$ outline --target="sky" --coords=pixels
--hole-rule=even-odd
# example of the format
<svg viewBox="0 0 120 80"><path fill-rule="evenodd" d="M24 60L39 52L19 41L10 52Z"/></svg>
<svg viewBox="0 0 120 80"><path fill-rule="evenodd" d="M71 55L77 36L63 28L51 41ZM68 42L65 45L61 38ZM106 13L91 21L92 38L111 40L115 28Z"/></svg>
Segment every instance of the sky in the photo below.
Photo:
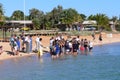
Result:
<svg viewBox="0 0 120 80"><path fill-rule="evenodd" d="M64 9L72 8L77 10L78 12L78 13L82 14L80 13L87 15L85 16L90 16L92 14L94 15L98 13L102 13L105 14L110 18L114 16L115 16L119 17L120 15L120 8L119 6L120 0L5 0L0 0L0 3L2 3L5 13L4 12L5 16L9 16L10 17L15 10L19 10L23 11L26 15L29 15L29 10L33 8L39 9L40 10L44 12L50 12L53 8L59 6L57 5L61 5L63 8ZM24 1L25 1L25 7L24 5Z"/></svg>

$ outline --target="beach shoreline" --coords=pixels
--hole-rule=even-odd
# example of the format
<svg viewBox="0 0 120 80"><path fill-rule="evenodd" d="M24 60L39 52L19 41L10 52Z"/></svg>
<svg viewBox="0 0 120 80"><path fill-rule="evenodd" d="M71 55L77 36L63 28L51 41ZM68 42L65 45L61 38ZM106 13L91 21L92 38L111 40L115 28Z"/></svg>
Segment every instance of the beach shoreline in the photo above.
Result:
<svg viewBox="0 0 120 80"><path fill-rule="evenodd" d="M6 60L14 58L19 58L29 56L36 55L38 54L33 52L28 54L29 53L22 53L21 51L19 55L12 56L14 55L9 56L11 55L7 54L7 51L10 51L10 47L9 42L0 42L0 45L2 45L4 50L6 51L4 52L0 55L0 61ZM98 39L99 35L96 35L96 37L95 41L93 41L94 46L98 45L102 45L107 44L116 43L120 42L120 34L112 34L112 36L109 34L103 33L102 35L103 39L102 44ZM42 42L45 47L49 47L49 39L52 37L50 36L39 36L44 39L43 40ZM92 37L90 36L80 36L80 39L83 39L81 38L85 39L85 38L89 40L87 41L92 41ZM33 50L35 46L35 37L36 39L35 35L32 39L33 39ZM46 48L46 49L43 50L49 51L50 50ZM64 38L66 39L67 36L65 34ZM72 37L74 37L73 35Z"/></svg>

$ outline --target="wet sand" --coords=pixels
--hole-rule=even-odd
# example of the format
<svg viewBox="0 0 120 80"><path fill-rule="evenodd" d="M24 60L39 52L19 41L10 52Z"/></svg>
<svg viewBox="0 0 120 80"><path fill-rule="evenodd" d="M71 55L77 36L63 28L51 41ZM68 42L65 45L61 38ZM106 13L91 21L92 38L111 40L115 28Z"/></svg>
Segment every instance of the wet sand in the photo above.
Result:
<svg viewBox="0 0 120 80"><path fill-rule="evenodd" d="M33 52L34 53L30 53L28 54L29 53L24 53L20 52L19 55L15 55L15 56L7 54L9 50L10 51L11 51L10 47L9 42L0 42L0 44L1 46L2 44L4 51L0 56L0 60L4 60L12 58L18 58L26 56L37 55L37 54ZM102 45L100 44L104 45L102 44L107 44L111 43L120 42L120 34L112 34L112 37L110 34L102 33L103 40L101 43L98 38L99 35L96 35L96 38L94 42L93 40L93 44L96 45ZM51 37L52 36L40 36L43 40L42 39L42 43L45 47L49 47L49 41ZM81 38L85 39L86 38L89 42L89 40L92 41L92 37L90 36L80 36L80 39L83 39ZM33 51L35 48L35 38L37 37L32 37L33 41ZM43 50L48 51L49 51L49 48L46 48ZM66 39L67 37L65 34L64 38ZM71 36L74 37L76 36Z"/></svg>

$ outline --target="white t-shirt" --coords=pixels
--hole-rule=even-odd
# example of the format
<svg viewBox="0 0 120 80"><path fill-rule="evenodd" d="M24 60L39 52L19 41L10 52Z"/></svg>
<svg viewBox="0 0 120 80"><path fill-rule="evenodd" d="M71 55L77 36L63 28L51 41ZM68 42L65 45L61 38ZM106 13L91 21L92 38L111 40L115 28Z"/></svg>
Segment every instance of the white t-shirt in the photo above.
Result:
<svg viewBox="0 0 120 80"><path fill-rule="evenodd" d="M57 39L55 40L61 40L60 36L59 36L55 38Z"/></svg>
<svg viewBox="0 0 120 80"><path fill-rule="evenodd" d="M15 46L14 47L15 50L18 50L18 46L15 40L14 42Z"/></svg>
<svg viewBox="0 0 120 80"><path fill-rule="evenodd" d="M91 47L93 47L93 42L90 42L89 45Z"/></svg>
<svg viewBox="0 0 120 80"><path fill-rule="evenodd" d="M37 49L41 49L39 50L43 49L42 44L40 41L38 42L39 48Z"/></svg>
<svg viewBox="0 0 120 80"><path fill-rule="evenodd" d="M76 37L76 41L79 41L81 39L77 38Z"/></svg>
<svg viewBox="0 0 120 80"><path fill-rule="evenodd" d="M39 42L39 37L37 37L35 41L38 42Z"/></svg>
<svg viewBox="0 0 120 80"><path fill-rule="evenodd" d="M51 40L50 41L50 46L52 46L54 39L53 39Z"/></svg>
<svg viewBox="0 0 120 80"><path fill-rule="evenodd" d="M73 43L69 42L69 47L72 48L72 44Z"/></svg>
<svg viewBox="0 0 120 80"><path fill-rule="evenodd" d="M25 39L25 41L28 41L28 36L26 36Z"/></svg>

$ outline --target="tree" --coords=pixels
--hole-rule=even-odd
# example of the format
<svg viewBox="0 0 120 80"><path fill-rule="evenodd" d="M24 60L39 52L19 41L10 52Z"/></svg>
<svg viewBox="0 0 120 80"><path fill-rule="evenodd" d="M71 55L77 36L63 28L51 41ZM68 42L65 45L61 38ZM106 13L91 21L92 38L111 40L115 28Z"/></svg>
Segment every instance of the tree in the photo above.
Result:
<svg viewBox="0 0 120 80"><path fill-rule="evenodd" d="M67 25L65 26L70 26L76 22L81 22L83 20L79 13L74 9L71 8L67 9L63 9L62 6L58 5L57 7L53 8L53 10L51 10L51 12L46 13L45 18L45 25L46 23L48 27L48 24L50 28L54 28L57 27L58 24L59 26L63 24Z"/></svg>
<svg viewBox="0 0 120 80"><path fill-rule="evenodd" d="M32 20L36 18L41 18L44 14L44 12L39 10L35 8L33 8L29 10L29 15L30 13L29 18Z"/></svg>
<svg viewBox="0 0 120 80"><path fill-rule="evenodd" d="M63 10L62 6L58 5L57 7L53 8L54 9L50 12L49 13L50 20L52 24L52 27L55 27L53 26L59 24L60 20L60 15Z"/></svg>
<svg viewBox="0 0 120 80"><path fill-rule="evenodd" d="M5 17L5 20L11 20L11 18L7 16L3 16Z"/></svg>
<svg viewBox="0 0 120 80"><path fill-rule="evenodd" d="M0 2L0 20L2 21L4 18L4 13L3 6Z"/></svg>
<svg viewBox="0 0 120 80"><path fill-rule="evenodd" d="M81 18L84 20L85 20L87 16L83 14L80 14Z"/></svg>
<svg viewBox="0 0 120 80"><path fill-rule="evenodd" d="M69 24L73 24L74 22L78 22L82 21L82 18L81 17L75 9L70 8L68 9L63 10L63 12L61 14L61 19L62 23Z"/></svg>
<svg viewBox="0 0 120 80"><path fill-rule="evenodd" d="M24 12L20 10L15 10L17 11L14 11L11 17L12 20L24 20Z"/></svg>
<svg viewBox="0 0 120 80"><path fill-rule="evenodd" d="M40 24L39 19L35 18L37 19L33 19L33 24L34 28L33 26L34 29L39 29L40 28Z"/></svg>
<svg viewBox="0 0 120 80"><path fill-rule="evenodd" d="M0 26L3 26L5 22L3 21L5 20L4 13L3 6L0 2Z"/></svg>
<svg viewBox="0 0 120 80"><path fill-rule="evenodd" d="M60 15L63 10L62 6L58 5L57 7L53 8L54 9L49 12L47 12L44 16L43 22L46 29L55 28L60 22Z"/></svg>
<svg viewBox="0 0 120 80"><path fill-rule="evenodd" d="M90 15L88 18L88 20L96 20L97 21L98 29L102 29L100 28L102 27L106 29L110 29L109 24L109 18L104 14L97 14L95 15Z"/></svg>
<svg viewBox="0 0 120 80"><path fill-rule="evenodd" d="M29 13L29 19L33 21L34 27L34 29L40 29L42 25L43 29L44 27L44 12L34 8L33 8L29 10L30 15Z"/></svg>

